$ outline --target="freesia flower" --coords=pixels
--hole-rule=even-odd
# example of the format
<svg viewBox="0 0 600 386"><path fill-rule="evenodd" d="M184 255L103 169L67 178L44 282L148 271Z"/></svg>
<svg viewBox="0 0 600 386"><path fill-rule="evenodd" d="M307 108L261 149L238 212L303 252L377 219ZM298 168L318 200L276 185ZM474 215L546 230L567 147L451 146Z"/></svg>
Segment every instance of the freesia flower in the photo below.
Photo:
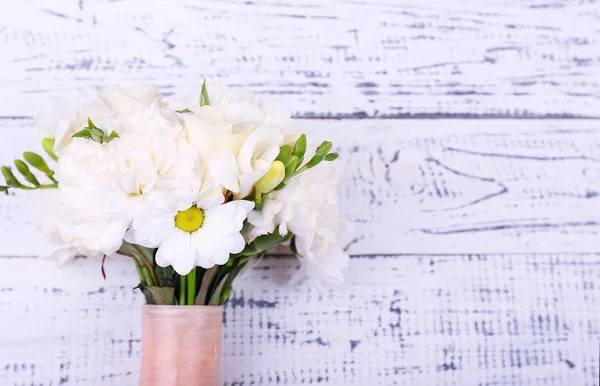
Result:
<svg viewBox="0 0 600 386"><path fill-rule="evenodd" d="M224 152L213 159L209 165L209 175L216 181L227 189L234 193L236 198L244 198L250 194L256 182L268 172L272 163L278 155L284 138L280 128L273 125L263 125L253 130L247 137L241 146L238 152Z"/></svg>

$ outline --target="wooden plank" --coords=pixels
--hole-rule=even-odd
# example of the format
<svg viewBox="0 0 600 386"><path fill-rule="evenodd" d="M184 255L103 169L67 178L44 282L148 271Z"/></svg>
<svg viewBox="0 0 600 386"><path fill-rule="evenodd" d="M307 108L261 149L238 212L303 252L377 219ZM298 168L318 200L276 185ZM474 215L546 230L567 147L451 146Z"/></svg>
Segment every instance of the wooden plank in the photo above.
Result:
<svg viewBox="0 0 600 386"><path fill-rule="evenodd" d="M340 190L341 207L355 226L356 239L350 250L352 254L539 252L595 252L600 247L598 209L600 198L600 125L597 121L565 120L518 121L512 120L299 120L296 124L316 136L332 140L346 163L346 176ZM10 197L0 197L0 255L42 255L48 253L47 245L35 238L35 193L16 192ZM40 149L32 139L29 120L0 120L0 163L9 163L25 149Z"/></svg>
<svg viewBox="0 0 600 386"><path fill-rule="evenodd" d="M284 284L296 266L295 258L267 258L238 285L226 309L224 325L223 384L229 386L247 384L274 385L286 384L367 385L375 384L448 385L570 385L593 386L598 379L600 255L537 254L531 255L410 255L391 257L360 257L352 259L348 284L319 293L308 283L292 287ZM99 262L81 261L56 271L48 261L0 258L0 272L4 272L0 292L0 385L136 385L139 366L141 295L131 289L135 284L135 270L130 261L108 260L106 282L100 276Z"/></svg>
<svg viewBox="0 0 600 386"><path fill-rule="evenodd" d="M31 116L38 110L43 97L135 79L158 82L166 94L195 95L204 77L217 78L284 102L299 116L391 116L456 114L494 116L546 116L599 115L600 90L600 9L595 2L571 1L453 0L431 3L414 0L393 1L285 0L273 2L217 1L139 1L97 2L62 0L47 2L39 0L25 2L5 0L0 5L0 84L4 85L0 98L0 116Z"/></svg>

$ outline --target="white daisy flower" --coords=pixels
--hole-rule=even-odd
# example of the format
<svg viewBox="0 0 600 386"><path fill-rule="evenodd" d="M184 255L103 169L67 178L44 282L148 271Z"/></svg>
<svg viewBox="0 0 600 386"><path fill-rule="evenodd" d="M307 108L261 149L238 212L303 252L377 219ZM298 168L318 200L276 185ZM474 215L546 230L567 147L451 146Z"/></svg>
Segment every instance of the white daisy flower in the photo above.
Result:
<svg viewBox="0 0 600 386"><path fill-rule="evenodd" d="M145 197L147 210L141 215L135 217L125 238L128 242L151 248L158 248L156 255L156 262L160 267L172 266L179 275L186 275L196 266L207 268L228 262L229 255L241 252L245 246L245 241L240 232L248 213L255 204L249 201L233 201L223 204L224 197L221 193L197 200L194 204L177 199L176 195L164 190L155 190Z"/></svg>

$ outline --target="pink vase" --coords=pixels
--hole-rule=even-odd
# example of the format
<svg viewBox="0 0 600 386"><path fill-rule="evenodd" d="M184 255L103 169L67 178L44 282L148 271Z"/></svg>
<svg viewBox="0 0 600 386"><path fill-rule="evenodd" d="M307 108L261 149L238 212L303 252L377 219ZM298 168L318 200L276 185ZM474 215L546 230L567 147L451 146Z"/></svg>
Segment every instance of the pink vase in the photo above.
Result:
<svg viewBox="0 0 600 386"><path fill-rule="evenodd" d="M220 386L221 333L222 329L223 311L223 306L179 306L143 305L142 332L142 356L140 380L139 386L179 386L183 385L206 386Z"/></svg>

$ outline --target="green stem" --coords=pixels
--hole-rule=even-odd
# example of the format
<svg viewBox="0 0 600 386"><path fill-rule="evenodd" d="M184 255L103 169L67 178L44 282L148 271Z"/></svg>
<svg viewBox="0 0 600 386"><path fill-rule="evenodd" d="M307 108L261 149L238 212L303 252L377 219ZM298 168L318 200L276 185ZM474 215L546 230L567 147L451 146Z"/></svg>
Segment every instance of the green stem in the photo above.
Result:
<svg viewBox="0 0 600 386"><path fill-rule="evenodd" d="M150 275L150 271L148 268L144 267L143 266L141 270L142 272L143 283L149 286L155 286L151 283L152 279Z"/></svg>
<svg viewBox="0 0 600 386"><path fill-rule="evenodd" d="M215 266L206 270L201 280L201 284L199 292L195 300L195 305L206 305L210 299L208 297L209 290L215 277L218 273L219 269L219 266Z"/></svg>
<svg viewBox="0 0 600 386"><path fill-rule="evenodd" d="M132 258L135 264L137 272L141 282L144 284L147 284L145 283L144 282L144 276L142 270L142 268L139 263L135 257Z"/></svg>
<svg viewBox="0 0 600 386"><path fill-rule="evenodd" d="M47 175L48 177L54 184L58 185L58 181L53 177L53 173L52 175L48 174Z"/></svg>
<svg viewBox="0 0 600 386"><path fill-rule="evenodd" d="M179 305L184 305L186 304L185 300L186 288L186 277L187 276L184 275L180 276L179 296Z"/></svg>
<svg viewBox="0 0 600 386"><path fill-rule="evenodd" d="M150 283L147 285L158 286L158 282L155 275L153 267L147 259L143 252L139 249L137 245L133 244L132 243L133 246L138 252L144 263L148 269L150 273L153 283Z"/></svg>
<svg viewBox="0 0 600 386"><path fill-rule="evenodd" d="M196 270L194 267L187 276L187 305L194 305L195 298L196 292Z"/></svg>

